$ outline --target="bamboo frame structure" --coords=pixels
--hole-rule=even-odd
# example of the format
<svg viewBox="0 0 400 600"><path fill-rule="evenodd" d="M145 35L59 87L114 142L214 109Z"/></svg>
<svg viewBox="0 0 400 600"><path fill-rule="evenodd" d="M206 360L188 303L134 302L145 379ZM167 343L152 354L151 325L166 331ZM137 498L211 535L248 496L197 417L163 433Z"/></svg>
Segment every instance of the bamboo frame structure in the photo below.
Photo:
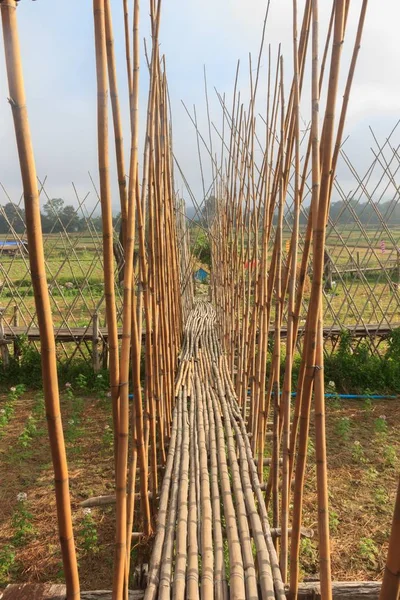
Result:
<svg viewBox="0 0 400 600"><path fill-rule="evenodd" d="M379 164L384 182L393 186L400 161L392 146L378 142L373 168L363 177L358 176L341 145L368 1L362 3L338 124L336 118L343 43L350 2L334 0L325 41L320 39L319 0L306 0L302 16L298 14L297 0L293 0L293 66L287 98L284 89L283 57L280 46L275 59L269 47L266 104L263 116L256 115L262 78L261 62L269 14L268 2L256 70L249 56L249 96L246 100L239 90L239 63L231 100L215 91L222 115L220 128L211 119L207 78L204 70L207 135L201 134L198 108L187 112L194 127L204 202L193 202L205 218L201 225L211 246L210 302L194 298L193 267L195 263L184 203L175 190L174 165L180 166L174 154L165 57L160 54L161 0L149 0L151 52L145 49L149 83L142 162L139 158L139 2L122 3L129 104L129 181L127 186L122 138L124 124L119 105L116 56L113 48L112 3L108 0L93 0L97 85L99 196L102 214L102 261L114 432L115 494L90 500L96 507L115 503L115 542L112 599L128 600L132 540L142 537L149 541L154 534L145 599L190 598L296 598L301 595L299 584L300 537L311 534L302 527L302 509L311 416L314 410L318 537L321 598L333 598L331 582L324 390L324 320L333 303L323 286L330 230L344 247L347 242L329 212L333 189L339 191L359 230L366 233L362 221L334 175L341 157L358 181L359 193L372 201L367 185L373 169ZM58 517L68 598L80 598L57 382L55 340L44 260L44 241L40 226L39 194L26 111L18 43L14 0L0 1L10 94L23 182L29 246L29 269L32 277L40 335L48 427L55 474ZM112 109L121 216L121 236L113 224L109 159L109 99ZM398 592L398 496L381 598ZM291 407L293 366L297 349L302 357L293 412ZM123 248L123 294L119 290L115 246ZM305 71L311 64L311 102L304 101ZM96 309L92 338L98 364L99 315ZM311 127L300 132L300 109L310 111ZM207 191L202 150L209 157L212 182ZM376 206L374 211L391 244L396 241ZM374 238L368 240L368 253L382 266ZM354 309L357 323L367 327L363 309ZM366 279L359 261L354 268L358 277ZM320 124L320 98L327 98ZM339 264L335 267L343 282L347 276ZM306 299L306 283L311 276L311 291ZM281 368L285 335L284 373ZM383 321L376 310L378 330Z"/></svg>

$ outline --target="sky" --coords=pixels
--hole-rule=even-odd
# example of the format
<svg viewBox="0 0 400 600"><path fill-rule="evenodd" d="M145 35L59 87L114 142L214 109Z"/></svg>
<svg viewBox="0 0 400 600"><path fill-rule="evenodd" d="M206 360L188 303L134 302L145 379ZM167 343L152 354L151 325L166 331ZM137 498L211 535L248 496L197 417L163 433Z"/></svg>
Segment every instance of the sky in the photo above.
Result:
<svg viewBox="0 0 400 600"><path fill-rule="evenodd" d="M68 203L76 204L72 181L80 198L89 193L88 206L94 205L96 197L88 173L97 181L96 90L92 2L79 0L64 2L53 0L21 0L17 11L28 108L38 175L40 179L46 178L46 193L51 197L62 197ZM206 65L212 122L221 129L221 111L214 88L231 100L237 60L241 65L239 84L244 99L249 90L249 52L255 69L266 7L266 0L163 0L159 50L165 54L173 118L174 151L185 176L199 201L202 194L195 131L183 107L182 100L192 112L195 103L200 129L207 133L203 70ZM362 44L351 96L345 133L347 152L360 173L366 170L373 157L370 150L373 141L369 129L370 125L380 141L384 141L400 116L400 78L396 76L400 62L400 45L398 41L398 24L400 20L400 3L396 0L370 0ZM0 45L0 181L13 201L19 201L21 184L11 113L7 100L8 95L3 49ZM276 54L278 42L282 44L286 76L285 87L289 89L292 60L292 0L271 0L264 53L262 57L258 107L262 110L266 87L267 45ZM111 0L112 6L120 91L127 157L129 129L123 30L122 0ZM352 0L343 55L342 90L362 0ZM148 76L142 67L140 81L141 131L145 126ZM338 167L338 177L346 189L352 189L354 183L347 167L342 162ZM320 5L321 39L327 26L331 2L321 0ZM140 31L142 39L149 34L148 3L142 2ZM302 105L302 119L307 123L311 115L308 100ZM182 179L177 175L176 184L187 198ZM305 99L309 93L310 79L308 71L305 80ZM117 211L117 188L113 183L113 203ZM8 200L0 188L0 204ZM300 16L305 0L298 0Z"/></svg>

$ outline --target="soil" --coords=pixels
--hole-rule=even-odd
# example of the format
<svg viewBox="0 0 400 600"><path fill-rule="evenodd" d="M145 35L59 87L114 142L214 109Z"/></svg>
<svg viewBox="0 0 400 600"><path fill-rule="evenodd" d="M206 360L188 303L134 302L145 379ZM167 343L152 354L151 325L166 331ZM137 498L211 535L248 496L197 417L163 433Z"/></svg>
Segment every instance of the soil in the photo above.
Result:
<svg viewBox="0 0 400 600"><path fill-rule="evenodd" d="M400 419L400 405L397 400L372 402L334 400L327 403L327 444L329 475L332 559L332 575L334 580L373 580L381 577L384 566L399 474L400 456L400 432L397 426ZM29 416L37 410L38 396L27 392L15 402L13 416L0 433L0 553L11 544L15 553L15 561L0 586L13 582L63 582L62 566L58 540L51 458L43 414L36 419L37 431L25 448L21 444L20 437L26 427ZM86 498L112 493L114 488L110 398L92 395L76 398L63 394L62 408L69 466L72 510L82 589L110 589L112 578L115 510L113 506L90 509L97 538L89 547L84 530L85 514L79 503ZM303 525L315 530L315 538L302 541L302 578L318 578L316 486L313 444L310 445L305 492ZM24 504L32 516L33 531L19 544L15 544L15 527L12 516L18 508L17 495L22 492L28 494ZM133 547L132 562L147 562L150 544ZM140 516L137 511L135 530L140 530ZM0 394L0 409L7 395Z"/></svg>

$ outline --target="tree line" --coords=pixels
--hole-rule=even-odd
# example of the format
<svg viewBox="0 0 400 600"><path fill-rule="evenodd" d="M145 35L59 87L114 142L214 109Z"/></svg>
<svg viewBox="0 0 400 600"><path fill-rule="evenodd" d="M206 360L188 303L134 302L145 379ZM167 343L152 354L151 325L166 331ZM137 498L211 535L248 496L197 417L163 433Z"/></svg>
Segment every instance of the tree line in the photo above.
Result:
<svg viewBox="0 0 400 600"><path fill-rule="evenodd" d="M41 217L42 229L44 233L59 233L64 231L71 233L86 231L90 228L96 231L102 231L102 221L100 215L92 215L89 217L80 216L75 208L71 205L66 205L63 199L57 198L48 200L41 210ZM19 234L25 233L25 210L15 203L10 202L0 207L0 234L8 233L12 230ZM115 226L119 222L120 216L118 213L113 219Z"/></svg>
<svg viewBox="0 0 400 600"><path fill-rule="evenodd" d="M382 221L394 225L400 225L400 205L399 198L397 197L390 200L377 202L360 202L354 199L332 202L330 206L329 216L332 222L336 224L346 225L356 223L360 223L364 226L372 226L379 225ZM209 226L213 221L216 211L217 202L215 196L210 196L205 200L200 215L195 216L194 220L201 223L205 227ZM310 207L303 208L300 218L300 225L307 225ZM285 221L290 224L293 214L291 209L285 210ZM274 217L274 224L277 224L278 212L276 209ZM251 220L251 211L249 211L248 219ZM260 216L260 224L262 221L262 210ZM187 210L189 216L190 210Z"/></svg>

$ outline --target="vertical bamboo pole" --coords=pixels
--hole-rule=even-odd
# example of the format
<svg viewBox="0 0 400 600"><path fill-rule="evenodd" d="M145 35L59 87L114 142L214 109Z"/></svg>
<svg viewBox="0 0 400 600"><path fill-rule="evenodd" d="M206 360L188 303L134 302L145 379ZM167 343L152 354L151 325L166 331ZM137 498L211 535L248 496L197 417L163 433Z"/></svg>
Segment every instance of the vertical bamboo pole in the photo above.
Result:
<svg viewBox="0 0 400 600"><path fill-rule="evenodd" d="M400 596L400 554L399 550L400 544L400 477L397 493L390 538L387 558L382 585L379 600L397 600Z"/></svg>
<svg viewBox="0 0 400 600"><path fill-rule="evenodd" d="M106 0L104 5L105 11L106 43L107 51L107 60L113 120L118 182L121 212L121 236L122 246L125 250L125 247L128 213L124 155L122 127L117 82L117 78L113 31L110 0ZM120 276L123 276L123 270Z"/></svg>
<svg viewBox="0 0 400 600"><path fill-rule="evenodd" d="M334 121L344 22L345 9L344 0L338 0L335 5L334 37L323 135L321 148L318 139L318 117L319 91L317 83L317 58L314 51L312 83L313 115L313 146L312 150L313 162L312 176L313 184L312 216L313 222L313 277L306 336L307 352L302 359L310 373L305 383L302 411L303 419L300 432L299 449L299 456L296 468L293 526L292 531L290 592L291 597L297 596L298 580L298 560L302 506L303 487L309 424L309 416L312 388L315 378L318 382L318 395L323 394L323 382L322 375L323 361L317 364L316 359L323 359L322 350L316 356L321 324L323 263L325 242L325 232L329 203ZM317 462L321 464L317 470L320 551L321 585L324 596L329 600L332 596L330 572L329 525L327 517L327 495L326 484L326 450L318 435L316 447ZM315 399L318 410L318 427L324 426L323 408L320 399ZM313 30L318 31L318 7L317 0L313 1Z"/></svg>
<svg viewBox="0 0 400 600"><path fill-rule="evenodd" d="M287 577L289 510L290 487L289 476L289 457L291 389L294 343L294 314L296 290L295 286L297 271L297 251L300 207L299 186L300 164L300 134L299 111L299 73L297 39L297 0L293 0L293 41L294 75L293 87L294 91L293 105L295 158L294 171L294 205L293 226L291 246L291 261L288 265L289 277L289 298L287 310L287 327L285 373L282 397L283 437L282 495L281 500L282 505L281 516L281 546L280 565L283 582L286 583Z"/></svg>
<svg viewBox="0 0 400 600"><path fill-rule="evenodd" d="M107 323L109 334L110 358L110 375L113 404L116 403L118 407L117 413L118 439L116 481L117 509L116 524L116 550L113 583L113 599L118 600L122 598L124 578L126 547L126 465L128 446L128 428L129 418L128 395L128 383L125 375L127 359L124 353L120 364L124 369L124 377L120 391L119 387L120 381L116 309L114 283L113 238L112 211L109 168L108 137L108 96L107 73L106 34L105 0L93 0L95 36L97 85L98 89L98 150L100 185L100 193L103 229L103 254ZM124 308L126 298L124 294Z"/></svg>
<svg viewBox="0 0 400 600"><path fill-rule="evenodd" d="M17 143L24 194L24 199L29 250L29 260L41 341L41 357L46 414L54 472L58 525L68 600L78 600L80 596L79 581L73 533L69 489L68 471L61 418L54 333L46 275L38 189L35 163L27 111L20 51L15 0L9 0L1 3L1 12L9 92Z"/></svg>

